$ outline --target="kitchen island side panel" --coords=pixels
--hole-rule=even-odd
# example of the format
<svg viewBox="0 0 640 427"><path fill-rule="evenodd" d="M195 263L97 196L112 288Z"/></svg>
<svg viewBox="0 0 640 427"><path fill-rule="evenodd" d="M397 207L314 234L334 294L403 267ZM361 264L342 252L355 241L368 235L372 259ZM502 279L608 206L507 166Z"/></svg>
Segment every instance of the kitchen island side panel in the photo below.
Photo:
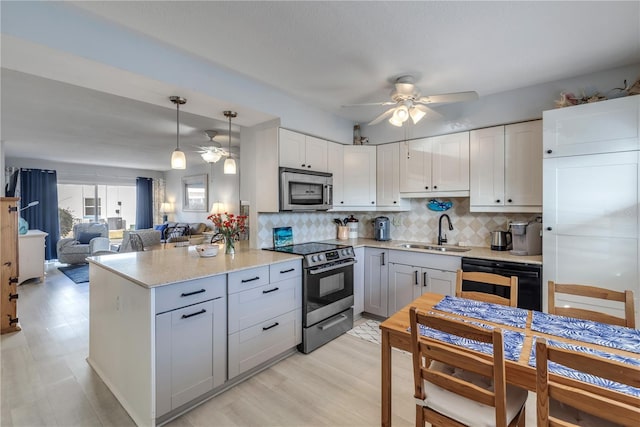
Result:
<svg viewBox="0 0 640 427"><path fill-rule="evenodd" d="M88 362L114 394L138 426L155 426L155 360L152 356L155 351L155 316L153 304L152 289L142 287L91 262L90 267L90 341Z"/></svg>

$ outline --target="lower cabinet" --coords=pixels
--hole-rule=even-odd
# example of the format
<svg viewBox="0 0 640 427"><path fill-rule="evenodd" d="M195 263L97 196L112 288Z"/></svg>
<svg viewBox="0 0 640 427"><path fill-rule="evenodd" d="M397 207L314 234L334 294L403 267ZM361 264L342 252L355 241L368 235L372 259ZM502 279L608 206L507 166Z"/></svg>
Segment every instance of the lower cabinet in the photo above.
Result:
<svg viewBox="0 0 640 427"><path fill-rule="evenodd" d="M389 251L384 249L370 248L365 248L365 267L364 278L365 282L364 291L364 311L368 313L380 316L387 317L388 307L388 280L389 276L388 255Z"/></svg>
<svg viewBox="0 0 640 427"><path fill-rule="evenodd" d="M301 287L302 273L301 260L293 260L268 266L245 270L229 274L228 307L229 312L228 347L229 352L228 365L228 375L231 379L296 346L302 341L302 291Z"/></svg>
<svg viewBox="0 0 640 427"><path fill-rule="evenodd" d="M188 282L178 285L170 285L166 287L169 292L158 293L158 307L167 305L162 301L170 301L183 294L187 298L205 294L201 289L207 288L209 300L184 307L173 307L168 311L156 315L156 415L160 416L198 397L220 385L226 381L226 360L227 356L226 335L227 312L226 289L226 275L205 279Z"/></svg>
<svg viewBox="0 0 640 427"><path fill-rule="evenodd" d="M354 248L356 263L354 267L354 318L359 318L364 310L364 305L365 298L364 294L365 272L365 247L358 247Z"/></svg>
<svg viewBox="0 0 640 427"><path fill-rule="evenodd" d="M453 295L455 290L456 272L420 267L402 264L389 263L389 274L388 315L390 316L398 311L425 292L430 292L448 295Z"/></svg>

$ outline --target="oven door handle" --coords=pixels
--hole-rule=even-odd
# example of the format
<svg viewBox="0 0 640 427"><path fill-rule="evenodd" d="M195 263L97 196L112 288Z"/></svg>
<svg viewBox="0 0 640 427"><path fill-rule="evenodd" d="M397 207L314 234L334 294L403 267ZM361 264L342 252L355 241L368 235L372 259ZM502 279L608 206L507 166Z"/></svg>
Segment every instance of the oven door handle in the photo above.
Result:
<svg viewBox="0 0 640 427"><path fill-rule="evenodd" d="M347 315L341 314L340 316L334 319L323 324L318 326L320 330L325 330L337 325L338 324L348 319Z"/></svg>
<svg viewBox="0 0 640 427"><path fill-rule="evenodd" d="M337 269L354 265L356 262L356 260L351 260L353 261L348 261L343 263L330 265L325 267L319 266L321 267L316 267L308 268L308 273L314 275L314 274L318 274Z"/></svg>

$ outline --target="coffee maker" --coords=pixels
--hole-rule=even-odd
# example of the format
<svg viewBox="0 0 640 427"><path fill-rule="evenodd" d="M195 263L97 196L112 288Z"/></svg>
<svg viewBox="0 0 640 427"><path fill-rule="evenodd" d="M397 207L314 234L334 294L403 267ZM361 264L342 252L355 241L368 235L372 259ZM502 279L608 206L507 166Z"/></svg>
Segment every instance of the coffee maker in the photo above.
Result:
<svg viewBox="0 0 640 427"><path fill-rule="evenodd" d="M381 217L376 217L373 221L374 232L374 236L375 240L380 241L386 241L390 240L390 223L388 217L380 216Z"/></svg>
<svg viewBox="0 0 640 427"><path fill-rule="evenodd" d="M542 223L537 221L529 222L523 221L521 222L513 222L510 224L512 237L513 249L509 252L514 255L540 255L542 252L542 238L541 233L542 227Z"/></svg>

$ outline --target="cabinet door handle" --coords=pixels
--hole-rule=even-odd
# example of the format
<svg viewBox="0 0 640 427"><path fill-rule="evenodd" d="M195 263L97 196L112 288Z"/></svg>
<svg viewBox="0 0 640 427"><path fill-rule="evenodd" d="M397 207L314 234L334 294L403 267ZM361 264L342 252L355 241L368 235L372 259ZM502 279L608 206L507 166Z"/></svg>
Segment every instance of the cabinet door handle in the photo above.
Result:
<svg viewBox="0 0 640 427"><path fill-rule="evenodd" d="M435 186L432 188L437 189L438 188L437 185L433 185Z"/></svg>
<svg viewBox="0 0 640 427"><path fill-rule="evenodd" d="M508 199L508 203L512 203L512 199Z"/></svg>
<svg viewBox="0 0 640 427"><path fill-rule="evenodd" d="M550 149L549 148L546 152L547 154L551 154L553 151Z"/></svg>
<svg viewBox="0 0 640 427"><path fill-rule="evenodd" d="M496 203L500 203L500 199L498 199L497 198Z"/></svg>
<svg viewBox="0 0 640 427"><path fill-rule="evenodd" d="M273 328L279 325L279 324L280 323L276 322L274 324L267 327L263 327L262 330L265 331Z"/></svg>
<svg viewBox="0 0 640 427"><path fill-rule="evenodd" d="M257 276L249 279L243 279L242 278L241 283L245 283L257 280L261 279L259 278L261 277Z"/></svg>
<svg viewBox="0 0 640 427"><path fill-rule="evenodd" d="M415 285L418 285L418 272L416 269L414 272L414 281Z"/></svg>
<svg viewBox="0 0 640 427"><path fill-rule="evenodd" d="M206 313L206 311L207 310L203 309L199 311L188 315L184 314L180 317L183 319L186 319L191 317Z"/></svg>
<svg viewBox="0 0 640 427"><path fill-rule="evenodd" d="M200 290L192 292L187 293L183 293L182 292L181 297L185 297L194 295L206 292L206 290L204 289L200 289Z"/></svg>
<svg viewBox="0 0 640 427"><path fill-rule="evenodd" d="M423 287L427 287L428 281L428 276L426 271L424 272L423 273Z"/></svg>
<svg viewBox="0 0 640 427"><path fill-rule="evenodd" d="M263 290L262 293L265 294L266 294L279 290L279 288L278 287L268 290Z"/></svg>
<svg viewBox="0 0 640 427"><path fill-rule="evenodd" d="M385 264L385 254L383 251L381 254L381 265L384 266Z"/></svg>
<svg viewBox="0 0 640 427"><path fill-rule="evenodd" d="M429 186L425 186L425 189L428 190L429 188Z"/></svg>
<svg viewBox="0 0 640 427"><path fill-rule="evenodd" d="M295 268L291 268L286 270L282 270L281 269L280 274L283 274L295 271Z"/></svg>
<svg viewBox="0 0 640 427"><path fill-rule="evenodd" d="M547 227L546 230L548 231L552 231L552 227Z"/></svg>

